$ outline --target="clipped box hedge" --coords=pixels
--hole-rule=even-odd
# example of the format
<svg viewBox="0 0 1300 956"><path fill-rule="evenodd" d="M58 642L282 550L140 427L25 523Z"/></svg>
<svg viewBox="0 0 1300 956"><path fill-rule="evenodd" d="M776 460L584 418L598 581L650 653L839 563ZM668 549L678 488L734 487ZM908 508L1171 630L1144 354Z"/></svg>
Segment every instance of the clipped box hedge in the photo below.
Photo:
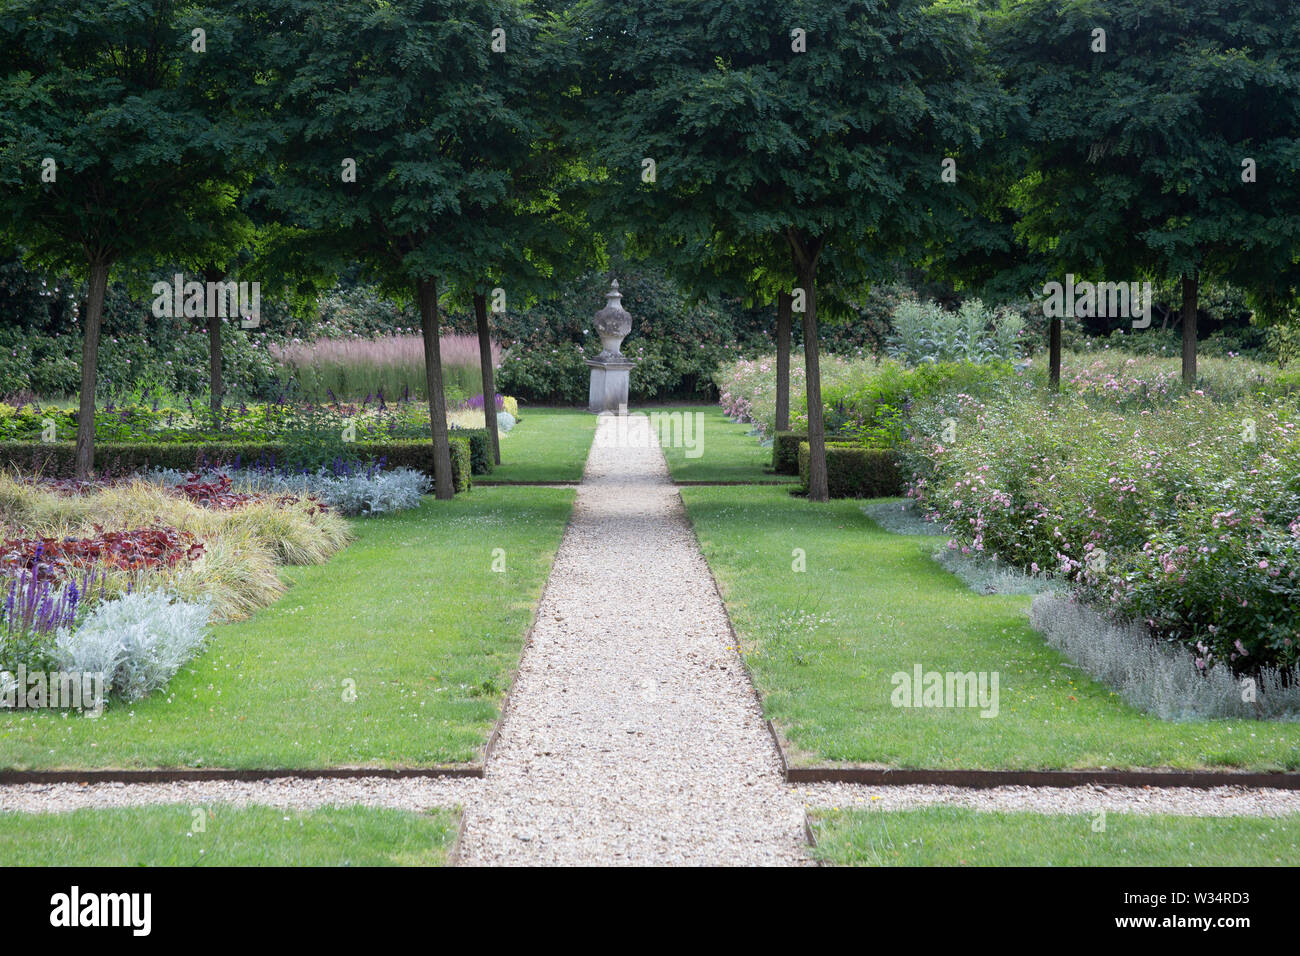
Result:
<svg viewBox="0 0 1300 956"><path fill-rule="evenodd" d="M483 475L491 473L495 466L487 429L456 429L450 433L453 438L467 438L469 442L471 461L471 471L473 475Z"/></svg>
<svg viewBox="0 0 1300 956"><path fill-rule="evenodd" d="M95 446L94 466L96 471L117 475L154 467L186 471L202 466L251 466L257 463L271 464L285 460L285 448L277 443L232 442L228 443L105 443ZM57 478L72 477L75 472L75 443L0 442L0 468L13 468L23 472ZM382 443L358 442L352 445L360 459L384 459L386 468L409 467L434 476L432 440L407 440ZM457 492L468 491L471 485L471 439L458 435L450 439L453 484Z"/></svg>
<svg viewBox="0 0 1300 956"><path fill-rule="evenodd" d="M773 444L773 468L776 474L795 475L799 473L799 449L800 443L808 441L808 437L806 433L792 431L779 431L775 433Z"/></svg>
<svg viewBox="0 0 1300 956"><path fill-rule="evenodd" d="M806 432L780 431L775 434L773 445L773 469L776 474L799 475L799 445L809 440ZM843 433L830 433L825 437L828 442L844 439Z"/></svg>
<svg viewBox="0 0 1300 956"><path fill-rule="evenodd" d="M861 498L896 497L904 493L902 476L899 471L895 452L889 449L871 448L853 442L827 441L826 448L828 492L831 498ZM805 440L798 445L798 469L802 490L806 493L809 486L810 444Z"/></svg>

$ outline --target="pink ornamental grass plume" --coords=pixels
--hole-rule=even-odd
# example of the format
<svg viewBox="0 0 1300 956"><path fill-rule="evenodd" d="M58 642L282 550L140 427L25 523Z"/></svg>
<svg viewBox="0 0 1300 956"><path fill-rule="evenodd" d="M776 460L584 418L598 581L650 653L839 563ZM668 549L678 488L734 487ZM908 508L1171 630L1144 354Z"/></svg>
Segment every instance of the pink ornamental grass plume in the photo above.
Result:
<svg viewBox="0 0 1300 956"><path fill-rule="evenodd" d="M424 344L422 336L407 334L368 339L319 339L309 342L296 342L283 346L269 346L270 353L279 362L292 370L304 394L320 396L330 393L343 400L359 400L364 396L382 393L386 395L410 394L425 398ZM439 337L445 387L453 401L482 390L478 342L475 336L448 333ZM494 341L492 351L493 366L500 364L501 348Z"/></svg>

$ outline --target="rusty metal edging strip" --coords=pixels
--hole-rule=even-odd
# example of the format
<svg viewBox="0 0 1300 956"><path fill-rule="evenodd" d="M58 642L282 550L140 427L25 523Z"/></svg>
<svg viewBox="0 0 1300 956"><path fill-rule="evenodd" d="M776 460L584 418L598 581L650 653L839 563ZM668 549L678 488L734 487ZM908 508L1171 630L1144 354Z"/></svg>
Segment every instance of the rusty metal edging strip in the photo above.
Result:
<svg viewBox="0 0 1300 956"><path fill-rule="evenodd" d="M1119 770L981 770L905 769L817 766L788 768L784 777L791 783L840 783L882 786L937 785L982 789L1009 786L1061 788L1092 786L1175 788L1206 788L1226 786L1238 786L1275 789L1300 789L1300 772L1258 772L1158 770L1123 771Z"/></svg>
<svg viewBox="0 0 1300 956"><path fill-rule="evenodd" d="M818 844L815 832L808 814L806 808L803 814L804 832L805 840L808 848L812 850L817 850ZM828 864L825 860L813 858L814 865L821 867L828 866Z"/></svg>
<svg viewBox="0 0 1300 956"><path fill-rule="evenodd" d="M369 777L391 779L430 778L481 778L484 774L482 765L453 765L432 767L366 768L360 767L287 769L165 768L139 769L25 770L0 770L0 785L76 783L162 783L215 781L252 782L274 779L356 779Z"/></svg>
<svg viewBox="0 0 1300 956"><path fill-rule="evenodd" d="M673 479L672 484L678 487L782 487L795 486L799 484L798 480L760 481L705 480L681 480Z"/></svg>
<svg viewBox="0 0 1300 956"><path fill-rule="evenodd" d="M459 809L459 819L456 837L451 850L448 855L446 862L446 867L454 867L459 865L460 856L463 844L466 825L467 814L463 805Z"/></svg>
<svg viewBox="0 0 1300 956"><path fill-rule="evenodd" d="M524 481L488 480L475 480L472 484L476 487L521 487L564 488L577 488L582 481L563 480L559 481Z"/></svg>
<svg viewBox="0 0 1300 956"><path fill-rule="evenodd" d="M770 733L783 777L788 782L788 767L785 752L777 732L771 720L766 718L762 696L754 682L741 652L741 642L731 618L714 572L704 553L693 520L678 490L677 496L700 555L707 570L729 631L730 638L745 679L753 694L758 708L758 713Z"/></svg>

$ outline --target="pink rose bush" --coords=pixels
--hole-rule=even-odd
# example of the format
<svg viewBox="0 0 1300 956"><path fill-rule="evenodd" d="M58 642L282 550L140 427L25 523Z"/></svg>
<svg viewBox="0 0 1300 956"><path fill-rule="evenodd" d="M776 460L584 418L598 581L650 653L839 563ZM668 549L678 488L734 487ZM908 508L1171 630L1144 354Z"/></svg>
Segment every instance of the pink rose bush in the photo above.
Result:
<svg viewBox="0 0 1300 956"><path fill-rule="evenodd" d="M954 545L1071 581L1085 600L1121 618L1143 622L1156 638L1183 643L1203 666L1222 660L1243 674L1266 666L1291 666L1300 658L1300 413L1294 404L1249 399L1222 404L1196 393L1151 403L1167 385L1163 380L1140 386L1101 378L1086 385L1110 398L1067 395L1050 402L1039 391L1021 389L995 401L979 401L966 395L917 415L902 457L912 476L909 491L923 510L950 529Z"/></svg>

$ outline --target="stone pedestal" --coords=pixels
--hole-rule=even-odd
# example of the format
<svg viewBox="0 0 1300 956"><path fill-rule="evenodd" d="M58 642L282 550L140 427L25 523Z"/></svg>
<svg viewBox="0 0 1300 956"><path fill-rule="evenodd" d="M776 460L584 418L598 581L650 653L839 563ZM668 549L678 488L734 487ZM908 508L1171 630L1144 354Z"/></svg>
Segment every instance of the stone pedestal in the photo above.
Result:
<svg viewBox="0 0 1300 956"><path fill-rule="evenodd" d="M634 367L634 363L621 356L607 361L599 359L589 359L585 362L591 369L589 396L589 411L595 413L608 412L619 414L621 408L625 413L628 400L630 370Z"/></svg>
<svg viewBox="0 0 1300 956"><path fill-rule="evenodd" d="M620 352L622 339L630 332L632 316L623 309L617 280L614 280L608 293L606 306L594 315L594 326L602 344L601 352L585 362L591 369L589 397L589 411L595 413L610 412L616 414L626 414L630 372L635 363Z"/></svg>

